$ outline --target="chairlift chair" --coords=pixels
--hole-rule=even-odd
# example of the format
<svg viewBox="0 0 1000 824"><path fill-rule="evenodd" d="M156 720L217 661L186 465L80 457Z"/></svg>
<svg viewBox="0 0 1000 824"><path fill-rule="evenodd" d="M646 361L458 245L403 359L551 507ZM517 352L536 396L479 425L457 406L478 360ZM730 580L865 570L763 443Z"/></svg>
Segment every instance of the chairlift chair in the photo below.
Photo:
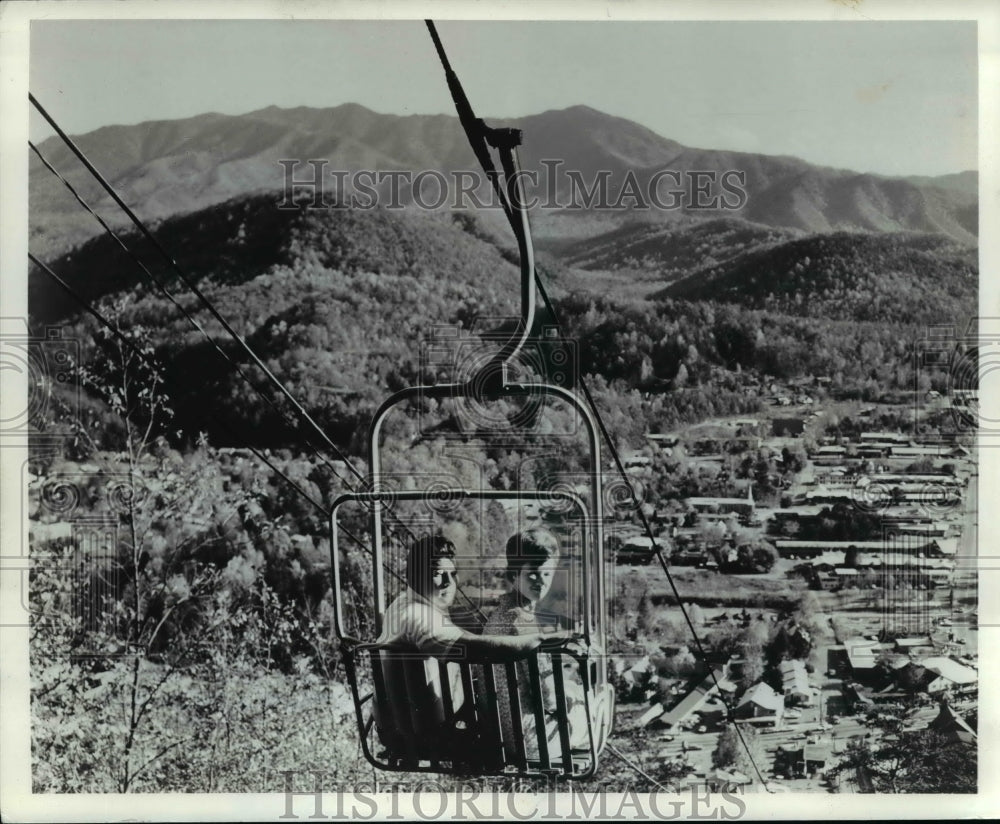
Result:
<svg viewBox="0 0 1000 824"><path fill-rule="evenodd" d="M612 725L614 693L606 674L605 556L604 551L600 436L591 410L571 389L550 382L512 380L512 363L532 336L536 305L533 256L527 217L521 194L515 149L521 134L514 130L488 130L491 144L498 149L507 177L512 219L519 245L521 276L521 313L516 329L493 356L465 381L404 388L386 399L373 416L368 437L369 489L339 496L331 511L331 565L334 585L335 627L341 643L363 754L372 765L383 770L469 775L582 778L594 775ZM557 503L571 512L582 544L576 569L582 608L578 623L581 640L527 654L521 667L507 660L445 660L351 636L347 627L342 576L341 513L348 504L367 507L372 550L372 603L375 637L381 631L387 604L386 569L392 508L402 505L420 506L434 500L465 502ZM506 399L554 399L566 403L583 425L589 450L586 497L566 489L521 488L509 490L449 486L410 479L405 490L393 489L384 468L381 439L386 416L406 403L431 399L483 404ZM572 743L564 678L573 677L582 687L587 725L586 744ZM541 704L543 671L552 673L556 708L546 717ZM521 707L525 670L533 707ZM453 745L458 736L467 744L458 750ZM497 700L501 692L510 697L508 702Z"/></svg>

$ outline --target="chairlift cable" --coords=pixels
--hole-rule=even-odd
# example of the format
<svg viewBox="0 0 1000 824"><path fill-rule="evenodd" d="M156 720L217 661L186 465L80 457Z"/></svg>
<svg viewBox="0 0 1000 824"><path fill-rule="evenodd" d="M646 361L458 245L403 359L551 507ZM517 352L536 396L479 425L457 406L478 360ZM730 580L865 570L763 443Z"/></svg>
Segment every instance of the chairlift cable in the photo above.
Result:
<svg viewBox="0 0 1000 824"><path fill-rule="evenodd" d="M661 548L654 537L652 528L644 512L614 444L582 373L579 377L581 388L598 424L615 464L618 473L625 484L635 510L638 514L658 560L691 634L703 662L708 663L706 652L681 597ZM536 271L535 280L544 304L560 334L562 329L558 316ZM738 723L733 720L733 725L741 742L762 785L766 785L766 781L755 761ZM726 700L713 666L709 665L709 673L720 699L726 707L728 720L732 720L733 709Z"/></svg>
<svg viewBox="0 0 1000 824"><path fill-rule="evenodd" d="M72 140L29 92L29 99L89 171L161 252L181 278L210 309L226 330L258 364L304 417L314 430L318 432L341 460L358 479L365 480L349 457L336 447L314 420L308 415L282 384L262 363L245 342L222 317L203 294L186 278L176 262L121 199ZM45 166L66 186L83 208L87 210L116 242L137 264L158 289L212 345L258 395L282 417L288 420L288 411L282 409L254 383L238 364L225 352L197 320L177 300L124 242L82 197L67 179L60 174L30 140L29 145ZM306 436L305 441L309 448L349 490L353 491L350 482L340 474L325 455ZM391 512L395 524L415 539L412 529ZM460 589L461 596L475 608L469 596Z"/></svg>
<svg viewBox="0 0 1000 824"><path fill-rule="evenodd" d="M72 287L50 267L28 251L29 260L47 274L85 310L152 369L156 369L156 364L143 352L141 348ZM247 448L295 490L302 498L328 516L331 514L329 509L312 497L256 447L248 443ZM371 555L373 551L351 530L342 526L341 531L361 549ZM206 413L217 423L226 424L216 414L210 412ZM400 575L387 567L388 571L401 582L404 581ZM173 383L171 379L164 377L164 382Z"/></svg>
<svg viewBox="0 0 1000 824"><path fill-rule="evenodd" d="M659 790L666 792L672 792L643 770L637 765L623 754L619 749L610 742L608 742L605 748L638 774L649 781Z"/></svg>
<svg viewBox="0 0 1000 824"><path fill-rule="evenodd" d="M59 275L50 267L29 251L28 256L32 263L42 270L66 292L89 314L112 333L116 338L136 355L149 367L160 373L156 363L142 351L141 347L127 336L110 320L78 293ZM328 514L328 510L300 487L253 446L249 448L298 492L307 502ZM209 416L217 423L225 423L209 411Z"/></svg>
<svg viewBox="0 0 1000 824"><path fill-rule="evenodd" d="M488 136L494 132L482 120L476 117L462 86L450 63L433 21L425 21L446 76L446 80L461 124L465 132L471 148L491 183L503 209L515 232L520 230L501 182L499 173L495 169L487 146Z"/></svg>
<svg viewBox="0 0 1000 824"><path fill-rule="evenodd" d="M272 398L265 394L236 362L226 353L198 320L193 316L152 272L123 240L79 193L71 183L51 164L34 144L29 139L29 145L48 170L62 182L82 207L94 217L105 231L136 264L164 297L181 312L186 319L203 335L214 348L233 368L238 375L287 423L291 423L288 411L279 407ZM306 437L306 442L319 459L326 463L334 475L350 489L350 483L338 473L321 452Z"/></svg>
<svg viewBox="0 0 1000 824"><path fill-rule="evenodd" d="M358 480L364 481L364 477L349 460L283 384L221 314L197 286L185 273L166 249L117 193L70 137L64 132L29 91L29 100L75 155L142 233L160 253L185 285L189 288L243 350L265 374L297 412L320 436L325 443L352 471Z"/></svg>

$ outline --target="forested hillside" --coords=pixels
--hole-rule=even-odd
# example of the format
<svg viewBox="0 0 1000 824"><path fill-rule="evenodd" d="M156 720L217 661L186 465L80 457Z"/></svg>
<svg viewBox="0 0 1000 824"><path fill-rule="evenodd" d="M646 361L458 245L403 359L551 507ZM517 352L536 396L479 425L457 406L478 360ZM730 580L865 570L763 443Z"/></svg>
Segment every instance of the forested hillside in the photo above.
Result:
<svg viewBox="0 0 1000 824"><path fill-rule="evenodd" d="M668 287L662 296L699 300L709 299L737 303L744 306L809 317L874 322L936 324L945 318L972 317L978 286L977 250L936 235L890 234L882 235L839 232L831 235L817 235L758 250L750 250L717 265L707 265Z"/></svg>
<svg viewBox="0 0 1000 824"><path fill-rule="evenodd" d="M975 314L975 253L937 236L825 234L781 242L781 235L731 222L718 226L723 241L713 244L710 224L702 223L682 235L642 226L578 249L577 260L595 262L606 252L622 262L634 248L657 274L696 269L653 299L643 300L628 285L645 276L627 266L606 271L621 286L610 294L586 292L574 268L543 269L566 333L576 341L581 374L597 376L609 387L604 399L613 406L631 391L649 392L627 438L701 416L752 409L759 401L752 376L786 379L818 374L832 377L834 390L872 397L892 388L910 388L913 350L923 325L947 318L962 325ZM266 195L236 200L162 223L158 234L186 272L324 428L341 446L358 449L357 437L374 408L388 392L423 380L452 379L446 370L421 373L421 348L443 327L483 330L516 311L518 269L471 216L372 210L279 211ZM127 257L108 241L99 238L52 264L87 300L123 300L122 324L146 323L168 371L185 390L173 397L177 413L186 428L205 429L215 444L296 445L297 437L160 291L151 286ZM31 311L36 323L71 320L84 342L95 323L39 271L31 274ZM219 346L238 362L247 360L163 263L149 263L151 270L210 331ZM205 395L226 427L205 418ZM140 241L135 246L145 261L157 259Z"/></svg>

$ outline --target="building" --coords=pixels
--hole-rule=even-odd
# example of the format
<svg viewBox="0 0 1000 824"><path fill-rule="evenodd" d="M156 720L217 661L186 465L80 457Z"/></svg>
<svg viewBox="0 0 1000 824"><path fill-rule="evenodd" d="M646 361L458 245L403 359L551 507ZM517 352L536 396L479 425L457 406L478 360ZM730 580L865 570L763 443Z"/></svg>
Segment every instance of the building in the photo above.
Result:
<svg viewBox="0 0 1000 824"><path fill-rule="evenodd" d="M928 636L918 636L914 637L902 637L896 638L894 642L897 650L902 653L909 653L914 650L923 647L933 647L933 640Z"/></svg>
<svg viewBox="0 0 1000 824"><path fill-rule="evenodd" d="M686 499L687 505L700 513L717 513L721 514L736 513L741 519L752 520L755 510L755 504L752 492L752 487L748 487L748 492L746 498L700 497L691 497Z"/></svg>
<svg viewBox="0 0 1000 824"><path fill-rule="evenodd" d="M773 543L780 557L787 558L814 559L822 556L826 553L845 553L853 547L858 553L893 553L909 557L922 555L928 557L947 557L954 554L957 548L957 539L920 539L908 535L909 541L894 540L892 536L887 536L887 540L873 541L839 541L833 540L803 541L776 539Z"/></svg>
<svg viewBox="0 0 1000 824"><path fill-rule="evenodd" d="M803 661L799 660L785 660L780 662L779 668L782 678L782 690L786 705L801 704L807 705L811 704L815 693L809 682L808 674Z"/></svg>
<svg viewBox="0 0 1000 824"><path fill-rule="evenodd" d="M920 663L938 677L927 685L927 693L932 694L946 691L965 692L975 689L978 682L978 675L977 671L947 657L941 656L924 658Z"/></svg>
<svg viewBox="0 0 1000 824"><path fill-rule="evenodd" d="M673 728L681 724L708 702L709 698L721 688L725 691L732 691L733 685L725 678L725 674L722 668L717 667L680 700L681 701L669 710L665 709L664 704L656 705L640 719L640 726L647 726L655 722L657 726ZM656 706L660 706L659 712L655 712Z"/></svg>
<svg viewBox="0 0 1000 824"><path fill-rule="evenodd" d="M829 744L807 744L798 748L786 749L780 746L776 758L776 768L789 777L799 777L814 776L823 771L831 759L831 749Z"/></svg>
<svg viewBox="0 0 1000 824"><path fill-rule="evenodd" d="M883 432L865 432L860 435L861 444L870 444L909 445L911 441L911 436L903 433Z"/></svg>
<svg viewBox="0 0 1000 824"><path fill-rule="evenodd" d="M859 637L845 639L844 647L851 669L857 674L868 674L875 668L877 661L877 656L881 648L879 642Z"/></svg>
<svg viewBox="0 0 1000 824"><path fill-rule="evenodd" d="M754 723L768 723L778 726L781 722L784 711L784 698L764 682L759 682L746 691L734 710L734 714L738 719L750 721Z"/></svg>
<svg viewBox="0 0 1000 824"><path fill-rule="evenodd" d="M672 456L675 448L678 444L680 440L678 435L671 434L647 433L646 438L652 446L660 450L661 453L668 456Z"/></svg>
<svg viewBox="0 0 1000 824"><path fill-rule="evenodd" d="M839 553L840 563L844 560L846 551L853 546L858 552L883 552L887 546L884 541L803 541L778 539L773 542L779 555L784 558L797 558L802 559L819 558L826 553Z"/></svg>

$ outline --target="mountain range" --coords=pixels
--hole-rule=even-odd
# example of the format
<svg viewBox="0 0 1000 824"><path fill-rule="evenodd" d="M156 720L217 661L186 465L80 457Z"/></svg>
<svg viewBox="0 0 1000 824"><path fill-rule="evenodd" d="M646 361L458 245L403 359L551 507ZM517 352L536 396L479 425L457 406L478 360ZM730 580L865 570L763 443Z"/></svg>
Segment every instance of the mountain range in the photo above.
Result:
<svg viewBox="0 0 1000 824"><path fill-rule="evenodd" d="M689 148L637 124L581 105L500 123L522 129L521 168L538 173L537 193L553 202L531 213L538 246L554 251L613 232L633 232L635 224L678 228L695 227L707 220L740 220L788 237L830 231L939 233L963 244L976 244L978 216L977 175L973 172L937 177L887 177L816 166L796 158ZM479 170L457 118L441 115L386 116L352 103L328 109L270 107L241 116L206 114L186 119L104 127L76 138L77 143L140 216L149 222L194 211L244 195L271 191L280 198L286 172L279 160L327 160L326 170L433 171L449 176L456 170ZM30 226L33 251L44 256L63 252L101 230L33 155L30 170ZM114 225L124 225L116 208L55 136L38 148ZM611 208L557 208L574 202L573 177L587 190L605 175ZM728 172L731 193L741 189L745 195L694 201L690 188L693 172L717 189ZM630 175L647 201L651 182L659 181L660 204L671 208L642 208L635 198L620 197ZM496 208L485 210L485 224L502 230L501 214ZM302 161L293 171L297 179L308 178L312 169ZM676 183L688 196L670 198Z"/></svg>

